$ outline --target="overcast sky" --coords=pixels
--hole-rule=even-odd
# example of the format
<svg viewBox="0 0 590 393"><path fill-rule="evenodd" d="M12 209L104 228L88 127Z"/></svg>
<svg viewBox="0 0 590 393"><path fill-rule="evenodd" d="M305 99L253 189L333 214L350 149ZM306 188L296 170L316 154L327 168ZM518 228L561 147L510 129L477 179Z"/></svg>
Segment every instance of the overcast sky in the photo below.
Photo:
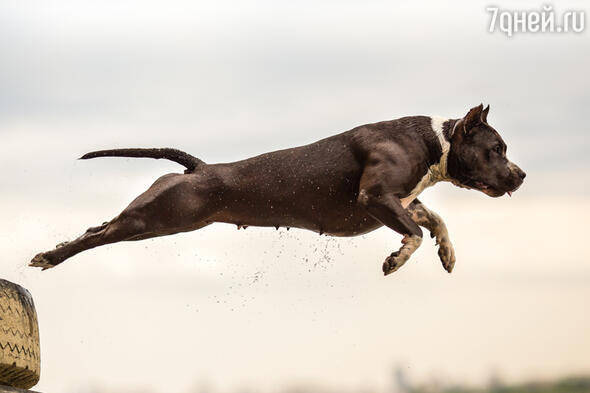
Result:
<svg viewBox="0 0 590 393"><path fill-rule="evenodd" d="M0 247L5 251L0 276L29 288L37 304L42 342L42 378L37 390L49 393L74 393L101 387L116 392L191 392L203 385L230 391L243 386L270 392L291 384L307 383L344 388L375 387L384 391L391 386L394 367L402 367L413 381L440 380L481 383L494 371L511 380L590 372L590 315L590 252L585 244L590 211L588 109L590 105L589 34L489 34L488 2L284 1L56 1L49 3L0 1L0 164L2 176L0 199ZM508 143L508 155L528 173L524 186L511 198L494 199L444 184L428 190L420 198L445 218L459 259L451 276L443 271L430 238L402 270L384 279L379 271L384 258L399 247L400 236L385 228L354 239L333 239L308 232L249 228L246 232L221 223L196 232L141 242L112 245L86 252L45 273L25 266L32 256L115 216L160 175L183 169L171 162L126 159L74 160L87 151L116 147L177 147L209 162L233 161L271 150L305 144L361 124L416 114L460 117L480 102L491 105L489 120ZM584 9L586 2L553 2L557 15L568 9ZM517 7L540 10L543 3L522 1Z"/></svg>

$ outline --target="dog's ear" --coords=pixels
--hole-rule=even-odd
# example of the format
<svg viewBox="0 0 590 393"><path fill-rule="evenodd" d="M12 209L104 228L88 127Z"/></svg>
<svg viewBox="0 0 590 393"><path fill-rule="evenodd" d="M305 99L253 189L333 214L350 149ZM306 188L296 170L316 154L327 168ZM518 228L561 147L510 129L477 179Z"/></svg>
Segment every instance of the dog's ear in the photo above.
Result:
<svg viewBox="0 0 590 393"><path fill-rule="evenodd" d="M470 109L466 116L463 119L463 123L464 131L465 135L469 135L471 129L478 125L482 123L483 104ZM487 117L487 111L486 114Z"/></svg>
<svg viewBox="0 0 590 393"><path fill-rule="evenodd" d="M481 122L483 123L487 123L487 117L490 107L488 104L485 109L484 108L481 114Z"/></svg>

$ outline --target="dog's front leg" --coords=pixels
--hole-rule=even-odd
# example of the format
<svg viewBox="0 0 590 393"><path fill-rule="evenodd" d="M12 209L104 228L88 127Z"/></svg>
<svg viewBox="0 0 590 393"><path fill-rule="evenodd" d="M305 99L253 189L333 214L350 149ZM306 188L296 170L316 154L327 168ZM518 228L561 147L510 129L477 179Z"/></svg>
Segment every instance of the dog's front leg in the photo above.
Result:
<svg viewBox="0 0 590 393"><path fill-rule="evenodd" d="M422 241L422 231L418 225L413 221L408 213L403 207L399 199L394 195L389 194L381 195L373 193L370 189L361 188L359 195L359 201L366 209L368 213L388 227L403 235L402 246L399 250L392 253L385 261L382 267L384 275L390 274L396 271L409 259L412 254L420 245Z"/></svg>
<svg viewBox="0 0 590 393"><path fill-rule="evenodd" d="M453 246L450 240L447 228L444 222L440 216L428 208L417 199L415 199L407 208L407 209L415 223L425 228L430 232L431 236L436 238L436 243L439 247L438 254L445 270L451 274L456 260Z"/></svg>

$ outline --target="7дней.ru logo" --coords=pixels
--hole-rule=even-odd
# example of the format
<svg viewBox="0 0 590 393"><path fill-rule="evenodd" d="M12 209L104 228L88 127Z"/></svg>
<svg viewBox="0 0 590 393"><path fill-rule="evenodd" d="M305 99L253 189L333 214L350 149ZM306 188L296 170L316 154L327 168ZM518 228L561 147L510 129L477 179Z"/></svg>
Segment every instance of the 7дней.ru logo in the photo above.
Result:
<svg viewBox="0 0 590 393"><path fill-rule="evenodd" d="M584 31L585 25L585 11L581 10L569 10L562 13L561 18L557 17L552 5L544 5L541 10L513 10L503 9L493 6L487 7L486 11L490 12L491 16L489 28L490 33L495 32L497 28L509 37L516 33L567 33L571 32L576 33L580 33Z"/></svg>

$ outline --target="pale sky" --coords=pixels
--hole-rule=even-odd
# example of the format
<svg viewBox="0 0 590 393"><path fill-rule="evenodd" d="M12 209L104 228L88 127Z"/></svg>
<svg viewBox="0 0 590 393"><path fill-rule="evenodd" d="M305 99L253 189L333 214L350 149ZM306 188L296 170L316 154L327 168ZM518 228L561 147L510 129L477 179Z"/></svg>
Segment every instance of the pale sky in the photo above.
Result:
<svg viewBox="0 0 590 393"><path fill-rule="evenodd" d="M394 2L314 1L293 2L59 1L48 3L0 1L0 135L2 179L0 198L0 247L5 251L0 276L27 287L35 298L41 330L42 377L36 389L45 393L164 392L194 393L204 385L226 393L242 387L271 393L296 384L314 384L342 389L373 388L389 393L395 367L402 367L414 383L435 379L452 382L484 383L493 371L512 381L590 372L590 254L586 241L590 196L587 114L590 105L589 34L488 34L488 2ZM86 151L116 147L178 147L210 163L236 160L271 150L304 144L366 123L417 114L459 117L481 102L491 105L489 120L508 143L508 155L528 173L524 186L511 198L494 199L445 184L426 190L421 199L446 220L458 258L454 273L448 275L442 268L432 241L427 234L422 247L402 269L385 279L380 272L383 259L399 247L400 236L385 228L358 238L330 238L299 230L247 229L218 224L196 232L141 242L115 244L85 252L46 273L26 266L32 256L113 217L160 175L183 169L171 162L123 159L75 160ZM555 10L584 9L586 2L553 2ZM519 2L521 9L540 9L543 3Z"/></svg>

